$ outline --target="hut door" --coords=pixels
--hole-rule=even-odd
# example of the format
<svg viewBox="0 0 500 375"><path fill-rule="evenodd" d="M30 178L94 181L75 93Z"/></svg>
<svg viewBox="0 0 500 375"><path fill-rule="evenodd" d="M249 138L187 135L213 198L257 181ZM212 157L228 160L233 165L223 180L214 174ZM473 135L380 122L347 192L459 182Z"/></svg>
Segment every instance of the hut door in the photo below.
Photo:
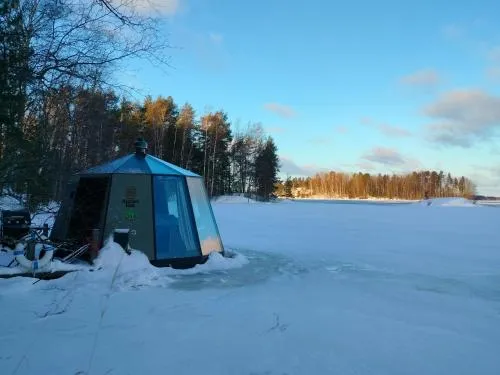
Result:
<svg viewBox="0 0 500 375"><path fill-rule="evenodd" d="M102 221L102 214L105 207L106 199L110 178L108 177L81 177L76 191L71 218L69 224L68 237L77 240L82 243L87 241L92 229L97 228L101 229Z"/></svg>
<svg viewBox="0 0 500 375"><path fill-rule="evenodd" d="M77 185L78 187L78 181L70 180L66 186L65 190L65 194L61 203L61 206L58 212L52 229L50 233L50 239L53 241L62 241L66 239L68 231L69 224L69 220L73 209L73 204L75 196Z"/></svg>

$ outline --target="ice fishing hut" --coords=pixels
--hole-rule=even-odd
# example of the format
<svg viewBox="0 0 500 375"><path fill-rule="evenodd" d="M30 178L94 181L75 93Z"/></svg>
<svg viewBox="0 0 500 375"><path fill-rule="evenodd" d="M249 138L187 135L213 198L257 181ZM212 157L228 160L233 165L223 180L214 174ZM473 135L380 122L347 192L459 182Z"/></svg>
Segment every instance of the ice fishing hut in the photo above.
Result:
<svg viewBox="0 0 500 375"><path fill-rule="evenodd" d="M153 265L159 266L188 267L203 262L211 252L223 252L224 250L208 196L201 176L147 154L147 143L140 138L135 144L136 152L103 165L91 168L77 174L70 185L51 232L51 240L62 240L73 239L82 243L89 238L89 231L99 229L100 244L118 229L129 229L129 246L145 253Z"/></svg>

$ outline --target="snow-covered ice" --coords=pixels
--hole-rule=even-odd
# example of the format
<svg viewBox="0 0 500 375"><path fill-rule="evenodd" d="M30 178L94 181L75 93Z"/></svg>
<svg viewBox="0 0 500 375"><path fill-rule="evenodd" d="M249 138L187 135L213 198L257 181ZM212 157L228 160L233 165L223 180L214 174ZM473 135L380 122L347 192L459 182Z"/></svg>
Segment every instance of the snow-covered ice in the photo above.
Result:
<svg viewBox="0 0 500 375"><path fill-rule="evenodd" d="M130 256L111 241L101 252L98 270L73 272L58 280L34 282L27 278L0 279L0 374L271 374L472 374L500 374L500 208L410 204L398 205L340 204L329 202L293 202L269 204L230 204L218 202L213 205L225 246L233 252L230 259L213 254L208 262L191 270L159 269L151 266L140 252L134 250Z"/></svg>

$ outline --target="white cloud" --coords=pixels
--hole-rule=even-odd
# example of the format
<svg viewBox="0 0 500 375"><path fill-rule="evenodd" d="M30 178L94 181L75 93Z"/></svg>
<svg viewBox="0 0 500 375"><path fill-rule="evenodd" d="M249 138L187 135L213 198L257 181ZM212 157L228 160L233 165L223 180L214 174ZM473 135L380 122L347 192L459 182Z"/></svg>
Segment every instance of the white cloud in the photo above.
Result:
<svg viewBox="0 0 500 375"><path fill-rule="evenodd" d="M475 172L470 175L470 177L477 186L478 192L479 194L488 195L494 195L500 197L500 164L494 166L472 166Z"/></svg>
<svg viewBox="0 0 500 375"><path fill-rule="evenodd" d="M490 139L496 135L500 125L500 97L497 97L480 90L459 90L446 93L439 98L436 102L424 109L424 113L440 121L427 126L427 137L430 141L441 144L465 147L470 147L477 141Z"/></svg>
<svg viewBox="0 0 500 375"><path fill-rule="evenodd" d="M496 97L479 90L458 90L444 94L437 102L427 107L426 112L429 116L448 119L454 121L474 124L486 126L499 123L500 119L500 97Z"/></svg>
<svg viewBox="0 0 500 375"><path fill-rule="evenodd" d="M375 163L387 165L401 165L405 163L405 160L401 154L397 151L393 149L381 147L376 147L371 150L365 153L361 158Z"/></svg>
<svg viewBox="0 0 500 375"><path fill-rule="evenodd" d="M348 132L350 130L347 127L343 126L338 126L335 130L337 133L344 134Z"/></svg>
<svg viewBox="0 0 500 375"><path fill-rule="evenodd" d="M374 148L364 153L361 158L363 160L360 162L367 161L373 163L382 165L386 167L393 168L403 171L408 171L417 169L421 167L421 164L418 160L404 156L398 150L390 148L382 147L374 147Z"/></svg>
<svg viewBox="0 0 500 375"><path fill-rule="evenodd" d="M412 135L412 133L406 129L402 128L403 127L394 126L386 124L382 124L380 125L379 126L379 130L385 135L389 137L408 137Z"/></svg>
<svg viewBox="0 0 500 375"><path fill-rule="evenodd" d="M296 112L295 111L292 107L285 105L277 103L266 103L263 108L278 115L285 118L291 118L296 116Z"/></svg>
<svg viewBox="0 0 500 375"><path fill-rule="evenodd" d="M172 16L178 13L181 9L181 0L135 0L134 5L135 8L138 12L146 14L151 13L158 13L162 15Z"/></svg>
<svg viewBox="0 0 500 375"><path fill-rule="evenodd" d="M464 129L457 125L452 123L435 123L427 126L427 139L432 142L437 144L453 146L457 146L465 148L470 148L474 142L473 136L464 131Z"/></svg>
<svg viewBox="0 0 500 375"><path fill-rule="evenodd" d="M311 176L319 172L322 169L314 165L308 165L300 166L294 161L290 158L286 156L280 156L280 162L281 164L280 173L284 175L299 176Z"/></svg>
<svg viewBox="0 0 500 375"><path fill-rule="evenodd" d="M437 71L433 69L424 69L426 70L421 70L405 76L400 79L400 82L405 85L409 86L432 87L437 86L441 82L441 78Z"/></svg>

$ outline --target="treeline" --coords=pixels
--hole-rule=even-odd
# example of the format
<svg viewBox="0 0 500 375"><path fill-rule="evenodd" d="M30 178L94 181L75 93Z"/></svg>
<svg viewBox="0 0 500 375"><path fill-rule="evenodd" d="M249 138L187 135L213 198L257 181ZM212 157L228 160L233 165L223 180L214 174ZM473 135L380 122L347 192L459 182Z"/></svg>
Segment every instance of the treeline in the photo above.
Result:
<svg viewBox="0 0 500 375"><path fill-rule="evenodd" d="M68 179L74 173L124 155L133 151L133 143L138 136L143 136L149 142L149 153L202 175L209 193L213 196L234 192L254 193L267 198L274 192L278 170L277 150L273 139L265 134L259 124L251 124L241 131L232 129L227 113L222 110L197 115L189 103L178 105L172 97L147 98L141 103L126 100L110 72L118 67L117 63L129 57L144 57L160 65L164 56L158 53L169 46L163 39L158 21L134 11L134 1L114 2L112 7L105 1L74 2L67 0L5 0L0 3L0 189L8 188L19 193L28 192L36 202L60 198Z"/></svg>
<svg viewBox="0 0 500 375"><path fill-rule="evenodd" d="M472 181L465 177L454 177L448 173L432 171L422 171L401 175L371 175L367 173L361 173L349 174L336 172L320 173L308 178L289 178L278 185L277 194L281 196L303 198L313 197L336 198L375 198L408 199L412 200L436 197L471 197L475 195L475 186Z"/></svg>
<svg viewBox="0 0 500 375"><path fill-rule="evenodd" d="M4 185L13 181L15 186L22 187L25 182L29 182L28 191L36 196L59 199L68 180L74 173L128 154L134 151L134 142L138 136L143 136L149 143L148 153L204 176L207 189L210 195L215 196L233 192L252 193L268 198L273 192L277 181L278 165L277 149L273 139L266 135L259 124L252 124L242 131L233 131L227 115L223 110L208 113L198 117L190 104L186 103L179 107L172 97L152 99L148 96L142 104L120 99L114 92L95 89L80 89L65 87L51 92L43 98L42 111L23 119L22 139L29 139L28 150L14 158L2 155L0 162L3 168Z"/></svg>

